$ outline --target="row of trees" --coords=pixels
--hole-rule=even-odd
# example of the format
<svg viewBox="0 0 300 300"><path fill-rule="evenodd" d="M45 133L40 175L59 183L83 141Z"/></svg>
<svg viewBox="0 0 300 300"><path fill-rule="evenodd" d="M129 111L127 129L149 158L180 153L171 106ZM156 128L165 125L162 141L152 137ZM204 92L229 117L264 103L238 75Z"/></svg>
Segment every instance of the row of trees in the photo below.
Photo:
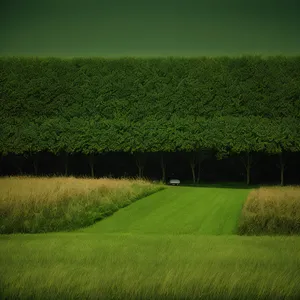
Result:
<svg viewBox="0 0 300 300"><path fill-rule="evenodd" d="M17 155L11 153L0 160L0 175L34 175L39 176L44 175L83 176L100 177L104 176L113 177L134 176L145 177L151 179L166 181L167 178L178 178L183 181L190 181L196 183L208 181L239 181L243 178L252 183L268 183L280 181L283 186L285 180L284 171L288 165L287 181L295 183L299 181L299 175L297 171L300 161L300 151L294 154L286 152L273 155L262 153L242 153L230 156L219 162L213 151L205 150L207 151L191 152L181 152L169 153L165 152L151 153L125 153L115 152L87 155L77 153L73 154L63 153L56 155L46 152L41 152L31 155L27 153ZM276 167L280 168L276 171Z"/></svg>
<svg viewBox="0 0 300 300"><path fill-rule="evenodd" d="M264 151L269 153L287 151L300 151L300 123L298 118L277 118L270 119L258 117L229 117L218 117L209 119L188 117L183 119L174 117L169 120L161 120L154 118L146 118L142 121L133 123L125 119L104 120L99 117L87 118L73 118L68 121L61 118L42 118L28 119L16 118L2 119L0 129L1 153L15 152L15 153L49 151L55 153L62 151L70 153L81 152L85 154L122 151L129 152L156 152L193 151L199 149L212 149L225 154L231 152L239 153L245 151L253 152Z"/></svg>
<svg viewBox="0 0 300 300"><path fill-rule="evenodd" d="M33 164L37 165L39 154L44 151L56 154L65 153L65 167L67 173L68 159L68 154L81 153L88 155L92 177L94 172L94 158L95 154L111 152L128 152L136 154L136 160L140 176L143 175L145 153L149 152L164 153L181 151L190 153L190 164L194 182L196 178L195 168L212 152L221 158L234 154L241 154L248 176L247 182L250 183L250 170L252 163L252 153L259 152L265 152L271 154L279 154L282 175L284 171L284 161L281 155L286 152L300 152L300 121L295 118L270 119L258 117L244 117L236 118L231 116L208 119L191 117L182 119L174 117L169 120L160 120L148 118L140 122L132 123L125 119L113 120L103 120L99 118L74 118L69 121L59 118L37 118L33 120L13 119L7 119L2 122L0 129L1 142L0 151L3 155L10 153L33 155L37 159ZM163 175L165 173L165 159L161 154L160 161Z"/></svg>
<svg viewBox="0 0 300 300"><path fill-rule="evenodd" d="M66 173L68 166L68 154L81 153L88 155L91 174L94 175L94 156L99 153L116 152L128 152L136 154L136 162L139 169L139 175L143 176L144 160L144 153L149 152L164 153L180 151L190 153L190 163L194 182L198 176L196 169L206 157L208 152L215 153L220 159L233 153L242 155L249 183L253 152L279 153L279 163L283 177L284 169L284 161L282 153L300 151L300 57L273 57L269 58L251 57L232 58L220 57L221 58L115 59L75 59L65 60L53 58L0 58L0 152L2 156L9 153L24 154L36 157L34 164L37 169L39 153L45 151L56 154L64 153ZM165 173L165 158L161 154L160 161L163 175Z"/></svg>

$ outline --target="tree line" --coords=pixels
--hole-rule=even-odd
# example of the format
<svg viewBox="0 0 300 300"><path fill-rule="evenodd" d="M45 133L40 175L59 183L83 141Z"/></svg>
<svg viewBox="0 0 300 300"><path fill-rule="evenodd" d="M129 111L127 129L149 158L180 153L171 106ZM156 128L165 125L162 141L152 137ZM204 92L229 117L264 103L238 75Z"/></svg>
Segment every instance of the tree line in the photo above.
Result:
<svg viewBox="0 0 300 300"><path fill-rule="evenodd" d="M253 56L237 58L176 58L138 59L134 58L112 59L88 58L76 59L40 58L0 58L0 65L0 140L0 155L11 153L36 156L36 167L39 152L46 151L56 154L65 153L65 166L67 171L68 153L83 153L87 155L92 177L94 173L94 156L99 153L116 152L134 152L140 176L143 176L144 153L151 152L161 153L160 158L163 179L165 179L165 160L164 153L181 151L188 153L193 181L199 178L202 163L211 152L222 158L234 153L240 155L247 174L247 183L250 183L250 173L253 162L253 153L258 152L277 154L283 184L285 166L284 153L300 151L300 57L274 57L264 58Z"/></svg>

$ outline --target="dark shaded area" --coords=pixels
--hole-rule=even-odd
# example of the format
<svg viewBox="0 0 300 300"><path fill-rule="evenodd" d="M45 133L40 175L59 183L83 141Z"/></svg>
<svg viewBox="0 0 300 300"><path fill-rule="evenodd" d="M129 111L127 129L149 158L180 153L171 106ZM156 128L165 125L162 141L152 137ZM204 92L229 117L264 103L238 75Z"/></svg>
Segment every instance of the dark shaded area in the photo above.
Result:
<svg viewBox="0 0 300 300"><path fill-rule="evenodd" d="M235 186L237 182L244 183L246 179L246 172L239 156L233 156L220 160L213 156L202 162L201 167L200 186L205 186L205 184L225 183L229 186ZM94 167L95 177L111 177L115 178L128 177L138 177L138 171L135 156L129 153L104 153L95 155L94 160L95 164ZM279 161L278 155L269 155L262 153L256 153L254 157L254 164L251 170L251 184L280 184L280 170L277 165ZM192 184L192 174L187 153L165 153L164 156L167 163L166 168L166 179L177 178L185 184ZM26 156L10 154L3 156L0 166L0 172L1 176L27 175L35 175L34 160L34 156ZM44 176L65 175L65 155L54 155L50 153L44 152L39 154L37 162L37 176ZM91 176L88 155L78 154L69 155L68 162L68 176ZM287 166L284 174L285 184L300 184L300 153L287 153ZM163 177L160 165L160 156L156 153L146 153L145 158L144 177L154 180L159 180Z"/></svg>

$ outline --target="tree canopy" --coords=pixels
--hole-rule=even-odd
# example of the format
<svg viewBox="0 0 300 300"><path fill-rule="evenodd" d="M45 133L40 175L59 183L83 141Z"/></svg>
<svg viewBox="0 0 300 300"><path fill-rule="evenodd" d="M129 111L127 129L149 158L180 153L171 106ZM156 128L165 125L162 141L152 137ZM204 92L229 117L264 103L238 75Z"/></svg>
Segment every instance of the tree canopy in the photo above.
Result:
<svg viewBox="0 0 300 300"><path fill-rule="evenodd" d="M0 115L1 153L37 153L41 151L94 154L104 152L168 152L181 151L192 152L201 149L211 149L224 154L232 152L239 153L264 151L270 153L280 153L284 151L300 151L300 57L278 57L262 58L254 56L236 58L221 57L217 58L175 58L137 59L133 58L113 59L92 58L72 59L44 58L0 58Z"/></svg>

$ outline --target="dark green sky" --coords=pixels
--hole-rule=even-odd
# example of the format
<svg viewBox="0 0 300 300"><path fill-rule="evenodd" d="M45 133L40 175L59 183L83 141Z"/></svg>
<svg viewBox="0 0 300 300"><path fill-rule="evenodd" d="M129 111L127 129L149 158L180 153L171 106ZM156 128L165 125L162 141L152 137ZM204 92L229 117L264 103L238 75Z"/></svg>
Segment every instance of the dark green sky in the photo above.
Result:
<svg viewBox="0 0 300 300"><path fill-rule="evenodd" d="M254 0L250 1L236 0L176 0L170 1L164 0L140 1L132 0L0 0L0 55L24 55L57 56L174 56L229 55L252 54L272 55L279 54L291 55L300 54L300 0Z"/></svg>

